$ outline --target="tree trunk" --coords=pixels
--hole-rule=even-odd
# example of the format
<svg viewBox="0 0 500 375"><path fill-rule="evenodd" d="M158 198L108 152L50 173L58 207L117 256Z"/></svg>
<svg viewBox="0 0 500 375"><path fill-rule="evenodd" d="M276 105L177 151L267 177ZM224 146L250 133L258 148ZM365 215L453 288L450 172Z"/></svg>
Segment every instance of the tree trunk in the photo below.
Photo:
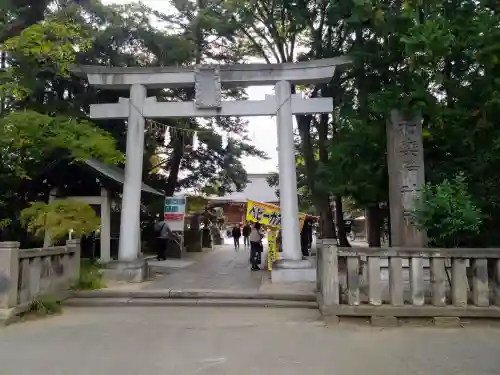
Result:
<svg viewBox="0 0 500 375"><path fill-rule="evenodd" d="M178 177L183 154L183 144L182 140L176 139L175 144L174 149L173 149L171 158L168 164L169 172L165 189L166 196L173 196L177 187Z"/></svg>
<svg viewBox="0 0 500 375"><path fill-rule="evenodd" d="M322 200L322 204L318 204L318 209L320 214L320 218L321 238L337 238L333 217L333 214L331 209L329 197L325 198L327 199Z"/></svg>
<svg viewBox="0 0 500 375"><path fill-rule="evenodd" d="M184 153L184 136L180 137L177 136L177 140L175 141L171 159L168 164L169 168L169 174L165 189L166 196L173 196L177 187L179 173L183 155ZM197 15L194 21L194 39L196 49L195 52L195 64L197 65L201 63L203 50L203 31L200 22L201 13L204 8L204 4L202 0L197 0ZM196 90L192 89L187 91L187 100L190 101L194 99Z"/></svg>
<svg viewBox="0 0 500 375"><path fill-rule="evenodd" d="M6 65L6 55L5 51L3 51L1 52L0 63L0 68L2 72L5 69ZM3 116L5 109L6 98L5 95L2 95L0 101L1 99L0 106L0 116Z"/></svg>
<svg viewBox="0 0 500 375"><path fill-rule="evenodd" d="M342 197L340 196L336 196L335 199L335 221L337 225L339 246L344 247L350 247L350 245L347 239L345 227L344 223L344 219L342 203Z"/></svg>
<svg viewBox="0 0 500 375"><path fill-rule="evenodd" d="M368 243L369 247L381 247L380 209L378 205L373 205L368 207L366 211L367 238Z"/></svg>
<svg viewBox="0 0 500 375"><path fill-rule="evenodd" d="M322 188L318 189L317 184L312 191L313 197L316 196L323 201L328 202L326 205L320 204L326 210L324 215L325 217L322 224L325 232L325 238L327 233L329 238L337 238L337 234L330 205L329 193ZM327 165L328 161L328 154L327 147L328 137L329 117L326 113L319 116L319 121L315 121L318 132L318 146L319 160L320 164ZM310 180L314 181L316 177L315 170L307 168L306 172ZM312 163L315 163L313 152L311 149Z"/></svg>
<svg viewBox="0 0 500 375"><path fill-rule="evenodd" d="M330 201L327 195L324 195L317 191L315 181L316 162L314 158L314 148L313 146L310 132L312 116L296 116L299 132L301 139L303 156L306 169L306 177L308 186L312 194L313 203L319 211L320 215L320 220L321 234L323 238L336 238L336 234L330 205Z"/></svg>

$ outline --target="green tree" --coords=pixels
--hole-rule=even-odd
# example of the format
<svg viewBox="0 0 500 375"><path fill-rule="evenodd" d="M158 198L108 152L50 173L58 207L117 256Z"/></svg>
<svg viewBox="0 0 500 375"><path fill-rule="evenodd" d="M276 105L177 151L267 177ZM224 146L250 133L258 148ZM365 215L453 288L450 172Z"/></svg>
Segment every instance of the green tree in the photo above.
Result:
<svg viewBox="0 0 500 375"><path fill-rule="evenodd" d="M436 184L462 170L468 178L467 182L471 195L483 212L491 213L485 220L482 233L474 239L475 243L498 243L500 238L491 238L499 219L499 190L495 169L499 165L498 106L499 39L500 9L498 4L493 2L435 0L423 3L419 1L387 2L374 0L348 1L331 0L326 2L281 2L267 3L240 1L227 19L242 22L244 30L236 25L240 37L250 43L255 40L253 51L280 62L290 59L329 57L344 53L352 57L354 65L339 76L334 76L331 85L310 87L311 93L335 97L335 109L330 123L321 117L297 118L303 155L307 168L307 184L314 196L347 195L353 198L358 206L366 207L371 228L370 245L379 246L381 218L381 205L387 202L387 189L385 124L391 110L395 108L409 113L420 111L424 116L424 142L427 178ZM295 56L289 52L299 48L306 53ZM319 156L316 160L316 146Z"/></svg>
<svg viewBox="0 0 500 375"><path fill-rule="evenodd" d="M343 48L354 60L353 69L344 76L345 97L338 113L340 129L330 147L330 159L322 173L336 194L349 194L360 205L368 208L369 221L371 216L387 198L385 139L385 123L391 109L396 108L410 113L419 110L424 116L424 140L426 175L431 182L438 183L445 178L451 179L460 170L468 176L469 190L483 212L492 212L475 243L496 240L487 235L498 219L498 186L493 170L498 163L498 121L493 114L498 104L498 40L499 6L490 2L436 0L428 2L409 1L401 2L362 1L342 2L343 8L349 16L342 20L349 36Z"/></svg>
<svg viewBox="0 0 500 375"><path fill-rule="evenodd" d="M95 42L91 50L80 56L79 62L87 64L122 66L152 66L187 65L212 59L218 62L229 62L239 60L230 49L214 55L210 46L197 36L198 31L204 33L204 26L198 23L198 8L189 6L179 8L175 17L156 12L140 3L121 6L116 5L108 7L97 6L85 8L94 14L93 20L95 24ZM155 126L161 130L148 132L146 139L145 175L150 169L151 155L157 155L162 162L153 166L159 170L163 186L157 185L169 195L182 188L200 188L205 185L220 181L223 191L243 188L247 181L241 158L246 155L266 157L266 155L249 144L246 132L246 123L238 118L214 118L207 121L198 119L157 119L155 125L162 124L169 127L166 137L161 126ZM151 92L161 101L193 100L194 90L176 89ZM101 121L105 128L123 129L123 121ZM240 90L227 90L224 95L233 98L241 98L244 93ZM117 94L105 93L110 102L115 101ZM152 26L153 21L159 25ZM146 180L152 177L144 176ZM128 93L121 93L122 97Z"/></svg>
<svg viewBox="0 0 500 375"><path fill-rule="evenodd" d="M3 162L0 168L1 190L0 204L2 204L3 214L8 219L15 217L23 206L25 181L38 174L49 161L62 157L71 160L87 159L93 155L110 163L119 163L123 158L123 154L116 149L115 140L107 133L81 117L68 112L55 112L51 106L52 102L47 94L47 84L69 76L68 68L70 64L75 61L77 50L83 50L89 46L90 40L80 28L74 25L51 19L30 26L21 31L20 35L5 41L0 48L8 55L9 66L2 72L1 89L3 110L0 119L0 153Z"/></svg>
<svg viewBox="0 0 500 375"><path fill-rule="evenodd" d="M450 181L446 178L443 182L434 185L429 183L423 186L420 198L416 200L414 208L412 212L412 217L415 223L420 229L425 230L432 244L438 247L457 247L464 242L468 236L479 234L482 221L482 215L480 210L475 206L470 195L467 190L466 180L463 174L458 174L454 179Z"/></svg>
<svg viewBox="0 0 500 375"><path fill-rule="evenodd" d="M428 133L425 144L426 173L430 182L439 183L445 179L451 180L456 174L462 172L467 178L468 190L481 211L488 214L478 236L470 239L470 243L486 246L500 243L496 230L500 220L500 197L498 180L495 176L500 160L500 124L497 115L500 103L500 79L499 41L500 5L493 2L478 2L470 0L458 2L442 1L432 1L423 5L411 2L405 9L407 16L415 19L413 26L403 38L409 63L408 67L420 89L428 93L424 111L426 117L424 125Z"/></svg>
<svg viewBox="0 0 500 375"><path fill-rule="evenodd" d="M1 3L2 5L0 13L0 43L19 35L24 29L37 23L43 20L45 15L45 11L51 2L50 0L3 0Z"/></svg>
<svg viewBox="0 0 500 375"><path fill-rule="evenodd" d="M218 38L227 39L248 57L257 57L269 63L274 62L280 63L332 57L342 54L342 47L346 35L338 21L343 16L334 3L309 0L298 1L278 1L270 2L259 0L233 0L219 3L208 10L206 16L211 22ZM327 237L336 237L331 208L330 193L324 184L318 181L317 171L320 165L327 163L328 156L327 147L333 133L334 124L328 114L316 116L296 116L298 126L299 156L304 162L304 174L311 199L321 217L323 235ZM292 91L299 90L305 92L309 97L330 96L340 99L342 95L340 88L341 74L337 72L329 84L293 87ZM339 226L340 241L346 246L345 234L343 226ZM333 105L339 104L335 100Z"/></svg>
<svg viewBox="0 0 500 375"><path fill-rule="evenodd" d="M55 240L67 238L68 233L72 233L73 237L77 238L95 231L100 227L100 219L96 215L94 210L87 203L71 200L56 200L55 202L47 204L40 202L34 203L29 207L21 211L21 221L28 231L38 237L42 237L47 233L50 238Z"/></svg>
<svg viewBox="0 0 500 375"><path fill-rule="evenodd" d="M186 65L193 61L196 49L190 28L179 28L171 17L155 12L141 4L105 6L98 1L61 1L51 7L39 4L43 14L37 13L36 22L23 22L22 26L5 39L2 48L7 68L0 75L2 102L2 159L10 161L2 165L2 184L0 201L5 203L5 216L13 217L32 200L46 199L45 186L38 185L37 178L54 161L64 159L68 161L84 159L91 156L113 163L122 162L125 149L125 126L122 120L92 122L87 119L89 104L99 102L114 102L121 96L127 96L128 92L99 91L88 87L85 81L68 74L70 64L92 64L109 66ZM181 121L166 119L158 121L171 127L167 138L163 132L150 129L146 137L144 177L147 183L170 194L183 187L198 187L215 180L221 181L224 189L241 189L247 180L240 159L244 155L264 155L246 142L244 122L238 119L218 120L204 123L191 119ZM163 90L155 93L161 100L184 100L189 93L184 90ZM3 14L5 22L13 22L24 11L19 2L12 2ZM197 147L188 147L193 141L194 131L200 129ZM241 91L231 90L228 94L241 96ZM25 1L23 6L33 6L32 2Z"/></svg>

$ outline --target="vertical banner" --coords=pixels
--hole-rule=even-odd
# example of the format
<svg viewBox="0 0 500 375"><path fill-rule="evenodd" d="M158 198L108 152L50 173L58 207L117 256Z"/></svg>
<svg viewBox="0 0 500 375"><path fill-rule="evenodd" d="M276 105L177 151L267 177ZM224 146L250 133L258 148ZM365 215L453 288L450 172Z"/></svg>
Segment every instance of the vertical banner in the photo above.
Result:
<svg viewBox="0 0 500 375"><path fill-rule="evenodd" d="M186 197L166 197L164 205L164 219L167 223L172 231L184 231L184 222L186 206Z"/></svg>
<svg viewBox="0 0 500 375"><path fill-rule="evenodd" d="M278 259L277 242L277 231L275 230L269 230L267 234L267 248L268 246L267 261L268 271L271 271L272 269L273 262L277 260Z"/></svg>

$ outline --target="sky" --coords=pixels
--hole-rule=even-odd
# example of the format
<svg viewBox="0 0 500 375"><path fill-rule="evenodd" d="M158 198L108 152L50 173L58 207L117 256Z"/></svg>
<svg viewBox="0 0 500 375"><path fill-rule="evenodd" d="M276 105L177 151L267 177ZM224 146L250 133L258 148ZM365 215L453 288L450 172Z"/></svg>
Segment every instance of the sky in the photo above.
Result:
<svg viewBox="0 0 500 375"><path fill-rule="evenodd" d="M267 173L277 171L278 160L277 151L277 132L275 119L268 116L255 117L243 118L248 121L248 135L250 139L250 143L259 149L267 153L269 160L263 160L259 158L255 158L245 157L243 161L247 173ZM264 100L266 94L273 94L273 87L249 87L247 91L250 100ZM168 0L142 0L141 2L155 10L162 12L168 12L171 8ZM134 0L100 0L105 4L122 4L138 2Z"/></svg>

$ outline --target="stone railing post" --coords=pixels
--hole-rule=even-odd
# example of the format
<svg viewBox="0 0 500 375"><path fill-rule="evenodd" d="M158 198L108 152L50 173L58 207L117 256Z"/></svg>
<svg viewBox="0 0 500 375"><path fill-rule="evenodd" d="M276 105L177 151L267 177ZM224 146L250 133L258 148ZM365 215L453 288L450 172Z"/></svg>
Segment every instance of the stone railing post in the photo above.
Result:
<svg viewBox="0 0 500 375"><path fill-rule="evenodd" d="M80 239L70 239L66 241L66 246L74 251L74 255L71 257L70 264L71 271L69 273L72 279L78 279L80 274L80 256L81 254Z"/></svg>
<svg viewBox="0 0 500 375"><path fill-rule="evenodd" d="M18 242L0 242L0 309L7 309L15 307L17 305L18 295L18 286L19 264L18 256L20 243Z"/></svg>
<svg viewBox="0 0 500 375"><path fill-rule="evenodd" d="M318 272L319 280L318 284L319 290L318 297L318 302L320 310L323 315L335 315L335 311L339 304L340 299L339 292L339 278L337 241L334 239L323 239L319 248L318 267Z"/></svg>

